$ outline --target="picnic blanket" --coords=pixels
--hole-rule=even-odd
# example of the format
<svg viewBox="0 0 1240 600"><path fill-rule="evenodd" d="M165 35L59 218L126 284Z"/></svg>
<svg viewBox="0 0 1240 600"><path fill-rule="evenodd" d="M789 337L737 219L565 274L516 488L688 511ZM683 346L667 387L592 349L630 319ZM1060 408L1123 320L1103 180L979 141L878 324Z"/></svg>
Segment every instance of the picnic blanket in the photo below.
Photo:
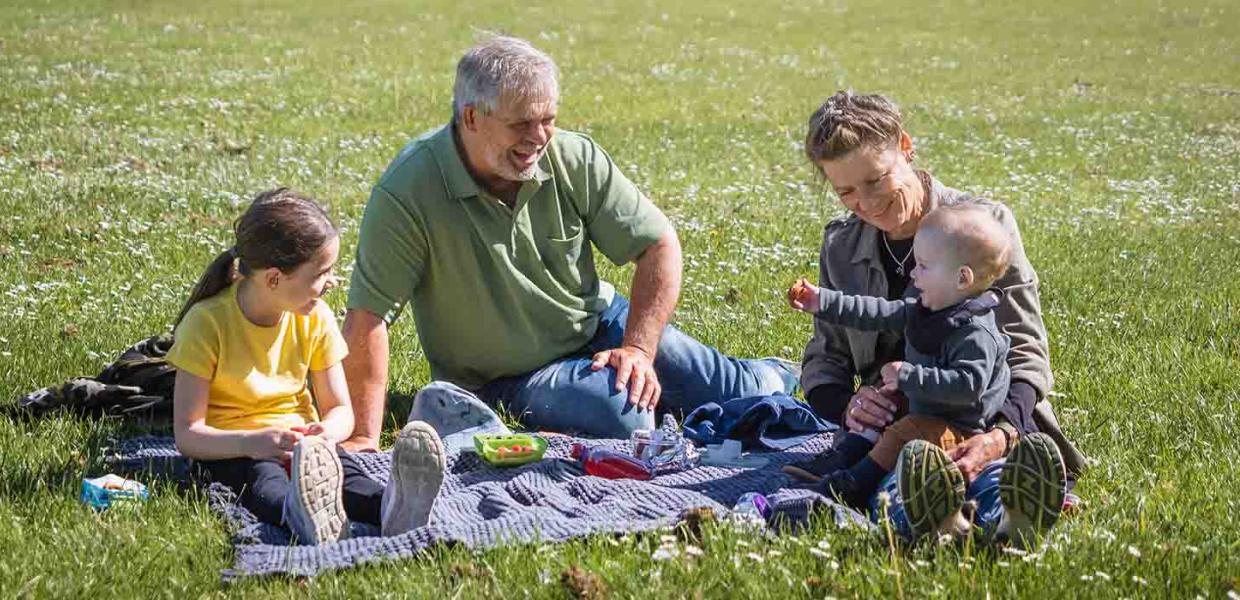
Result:
<svg viewBox="0 0 1240 600"><path fill-rule="evenodd" d="M254 515L237 504L231 491L217 483L207 488L210 507L221 516L231 530L236 550L236 563L222 574L226 581L248 576L279 574L306 576L373 562L410 557L436 543L459 543L475 549L532 541L557 542L594 534L647 531L674 524L685 509L707 507L722 517L744 492L766 493L774 509L773 523L791 527L805 522L812 509L821 509L839 524L870 525L861 515L808 490L784 489L788 482L779 467L829 448L830 434L823 434L787 451L765 454L771 461L759 470L703 466L659 476L650 481L610 480L585 475L568 456L573 442L628 451L628 441L583 439L560 435L548 435L549 446L544 460L514 468L493 468L472 453L450 454L441 492L428 525L395 537L379 537L376 528L354 523L352 540L316 546L290 546L288 530L260 522ZM169 437L142 437L123 441L113 449L110 462L114 469L185 473L176 463L184 463ZM364 471L378 482L387 483L390 470L390 453L367 453L354 455Z"/></svg>

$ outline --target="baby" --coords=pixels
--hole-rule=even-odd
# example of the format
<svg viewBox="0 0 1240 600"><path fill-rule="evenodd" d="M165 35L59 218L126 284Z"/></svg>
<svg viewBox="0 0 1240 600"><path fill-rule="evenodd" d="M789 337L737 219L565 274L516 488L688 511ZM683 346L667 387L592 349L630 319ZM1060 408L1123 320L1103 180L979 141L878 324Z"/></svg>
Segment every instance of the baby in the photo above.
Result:
<svg viewBox="0 0 1240 600"><path fill-rule="evenodd" d="M950 449L968 437L987 431L1008 393L1010 375L1006 357L1011 341L997 329L993 312L1000 302L1002 290L990 287L1009 267L1010 245L1007 233L984 207L964 204L938 207L923 218L913 244L917 263L910 277L920 296L893 301L877 297L845 295L835 290L815 287L802 279L787 292L791 306L837 324L865 330L903 330L905 337L904 360L887 363L881 370L884 392L900 392L907 400L907 414L879 433L872 430L848 433L837 447L815 461L814 473L798 467L787 468L790 475L813 481L822 493L863 508L883 477L894 468L902 446L916 438Z"/></svg>

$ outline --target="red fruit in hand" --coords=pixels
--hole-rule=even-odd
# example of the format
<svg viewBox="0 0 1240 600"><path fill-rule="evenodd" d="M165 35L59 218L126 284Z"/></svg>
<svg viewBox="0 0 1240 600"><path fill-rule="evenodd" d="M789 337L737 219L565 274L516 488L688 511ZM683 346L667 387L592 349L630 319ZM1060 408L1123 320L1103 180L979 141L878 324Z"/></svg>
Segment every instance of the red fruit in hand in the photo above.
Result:
<svg viewBox="0 0 1240 600"><path fill-rule="evenodd" d="M799 303L804 304L808 302L809 288L806 284L805 280L801 279L796 282L792 289L793 298Z"/></svg>

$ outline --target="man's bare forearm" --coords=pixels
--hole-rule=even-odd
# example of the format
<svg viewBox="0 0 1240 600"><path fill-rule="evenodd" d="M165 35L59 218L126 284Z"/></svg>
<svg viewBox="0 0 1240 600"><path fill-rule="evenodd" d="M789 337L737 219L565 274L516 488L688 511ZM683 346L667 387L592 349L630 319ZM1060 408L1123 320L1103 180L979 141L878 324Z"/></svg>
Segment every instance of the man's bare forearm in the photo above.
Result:
<svg viewBox="0 0 1240 600"><path fill-rule="evenodd" d="M377 445L382 428L386 396L386 386L388 371L389 350L387 324L379 317L365 310L348 310L342 331L350 352L343 362L355 419L353 439L362 438Z"/></svg>
<svg viewBox="0 0 1240 600"><path fill-rule="evenodd" d="M682 257L680 243L674 231L670 229L667 234L644 252L637 260L631 288L630 311L627 322L623 345L640 348L652 358L655 356L662 331L676 306L681 286L682 270Z"/></svg>

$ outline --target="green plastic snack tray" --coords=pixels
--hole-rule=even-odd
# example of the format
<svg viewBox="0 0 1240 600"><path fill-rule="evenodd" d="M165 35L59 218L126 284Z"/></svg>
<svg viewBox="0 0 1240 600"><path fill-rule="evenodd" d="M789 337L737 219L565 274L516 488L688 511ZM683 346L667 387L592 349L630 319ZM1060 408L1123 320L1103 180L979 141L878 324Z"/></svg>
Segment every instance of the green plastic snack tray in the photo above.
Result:
<svg viewBox="0 0 1240 600"><path fill-rule="evenodd" d="M546 440L539 436L524 434L510 434L506 435L488 434L476 434L473 439L478 455L491 465L503 467L522 465L542 459L548 445ZM509 447L515 445L520 445L532 447L533 451L529 453L499 457L499 451L500 447Z"/></svg>

